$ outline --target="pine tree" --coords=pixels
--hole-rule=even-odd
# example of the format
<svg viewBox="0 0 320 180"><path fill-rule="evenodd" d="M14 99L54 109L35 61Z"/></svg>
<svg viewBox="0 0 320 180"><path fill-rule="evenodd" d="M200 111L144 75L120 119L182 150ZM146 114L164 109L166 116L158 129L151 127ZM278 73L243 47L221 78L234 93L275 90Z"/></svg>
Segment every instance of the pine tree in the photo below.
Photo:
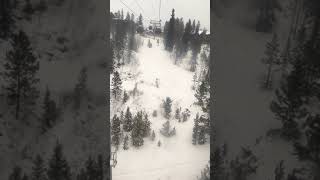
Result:
<svg viewBox="0 0 320 180"><path fill-rule="evenodd" d="M63 149L61 144L57 142L53 153L51 158L49 161L49 165L47 173L49 180L71 180L71 174L69 165L63 154Z"/></svg>
<svg viewBox="0 0 320 180"><path fill-rule="evenodd" d="M29 180L29 178L25 173L22 178L22 180Z"/></svg>
<svg viewBox="0 0 320 180"><path fill-rule="evenodd" d="M266 44L266 49L265 54L266 56L267 57L262 59L262 62L267 65L267 72L266 79L264 83L264 87L268 89L269 88L271 87L271 83L272 73L274 65L280 65L279 52L279 42L278 38L276 34L274 34L272 40Z"/></svg>
<svg viewBox="0 0 320 180"><path fill-rule="evenodd" d="M123 148L124 150L128 150L129 149L128 142L129 139L127 135L126 135L124 139Z"/></svg>
<svg viewBox="0 0 320 180"><path fill-rule="evenodd" d="M78 81L76 85L75 84L74 93L74 108L77 110L79 110L84 99L88 94L87 85L87 67L83 67L80 71L78 78Z"/></svg>
<svg viewBox="0 0 320 180"><path fill-rule="evenodd" d="M127 109L124 120L123 129L125 132L128 132L132 130L133 126L132 114L131 113L129 107L127 107Z"/></svg>
<svg viewBox="0 0 320 180"><path fill-rule="evenodd" d="M13 171L9 176L8 180L22 180L22 170L19 166L15 166L13 169Z"/></svg>
<svg viewBox="0 0 320 180"><path fill-rule="evenodd" d="M306 129L305 134L306 143L296 142L294 146L295 150L295 155L297 155L300 160L305 160L310 161L314 163L318 166L320 166L320 160L319 156L320 152L320 124L320 115L319 114L315 115L309 115L306 121L305 125Z"/></svg>
<svg viewBox="0 0 320 180"><path fill-rule="evenodd" d="M78 175L77 173L77 177L76 180L88 180L87 175L84 169L82 167L80 171Z"/></svg>
<svg viewBox="0 0 320 180"><path fill-rule="evenodd" d="M115 99L117 99L121 92L121 88L122 82L120 76L120 75L116 70L113 75L112 82L112 93Z"/></svg>
<svg viewBox="0 0 320 180"><path fill-rule="evenodd" d="M218 147L214 152L212 156L212 163L210 168L212 169L212 178L216 180L222 180L223 178L224 173L223 162L224 164L223 159L223 157L221 151L222 150Z"/></svg>
<svg viewBox="0 0 320 180"><path fill-rule="evenodd" d="M306 115L304 108L302 106L303 102L301 98L301 84L297 82L299 82L299 78L301 78L298 73L292 72L286 79L281 82L280 89L276 90L276 100L272 101L270 106L271 110L275 115L277 119L281 121L282 125L282 133L286 138L293 139L300 137L300 133L298 125L298 120Z"/></svg>
<svg viewBox="0 0 320 180"><path fill-rule="evenodd" d="M23 11L25 14L27 19L30 20L33 13L34 13L34 9L30 1L31 0L25 0L25 6L23 10Z"/></svg>
<svg viewBox="0 0 320 180"><path fill-rule="evenodd" d="M33 163L31 178L31 180L46 180L48 179L46 175L46 170L44 162L40 155L37 155Z"/></svg>
<svg viewBox="0 0 320 180"><path fill-rule="evenodd" d="M15 115L16 119L20 119L20 114L22 110L30 112L37 99L39 95L37 88L37 84L40 80L36 76L36 74L39 69L39 63L34 55L33 55L31 46L28 38L26 34L22 31L17 34L13 35L11 43L13 49L7 52L4 65L5 69L3 75L6 83L4 86L8 100L9 100L9 105L15 106Z"/></svg>
<svg viewBox="0 0 320 180"><path fill-rule="evenodd" d="M194 120L194 124L192 136L192 144L195 145L197 144L199 127L199 114L197 114L195 119Z"/></svg>
<svg viewBox="0 0 320 180"><path fill-rule="evenodd" d="M180 123L181 117L180 113L181 111L181 107L179 108L177 108L175 112L175 119L179 120Z"/></svg>
<svg viewBox="0 0 320 180"><path fill-rule="evenodd" d="M129 96L125 90L124 92L123 99L123 103L126 103L128 101L129 97Z"/></svg>
<svg viewBox="0 0 320 180"><path fill-rule="evenodd" d="M0 38L5 39L9 38L11 36L15 23L13 12L13 8L10 5L10 0L2 0L0 3Z"/></svg>
<svg viewBox="0 0 320 180"><path fill-rule="evenodd" d="M134 118L133 124L133 128L131 132L131 134L132 142L133 146L138 147L143 145L144 141L143 139L145 131L144 133L144 131L145 125L143 121L143 114L142 112L138 112Z"/></svg>
<svg viewBox="0 0 320 180"><path fill-rule="evenodd" d="M49 87L47 87L43 103L43 109L44 111L42 117L43 121L42 130L45 131L50 128L52 128L55 123L56 120L58 116L58 109L57 109L55 101L52 100L50 96L50 92L48 88Z"/></svg>
<svg viewBox="0 0 320 180"><path fill-rule="evenodd" d="M120 123L121 125L120 121L119 116L118 118L115 114L112 120L111 133L111 138L112 144L116 146L117 148L120 143L120 136L121 130Z"/></svg>
<svg viewBox="0 0 320 180"><path fill-rule="evenodd" d="M151 123L148 118L148 116L149 115L145 114L144 119L144 137L146 137L150 135L151 129Z"/></svg>
<svg viewBox="0 0 320 180"><path fill-rule="evenodd" d="M97 165L93 158L90 155L86 162L86 175L88 180L97 180Z"/></svg>
<svg viewBox="0 0 320 180"><path fill-rule="evenodd" d="M161 141L159 139L158 143L158 147L162 146L161 145Z"/></svg>
<svg viewBox="0 0 320 180"><path fill-rule="evenodd" d="M286 180L284 179L285 177L284 167L283 165L284 161L282 160L277 166L274 172L275 174L275 179L273 180Z"/></svg>
<svg viewBox="0 0 320 180"><path fill-rule="evenodd" d="M40 14L46 11L48 8L46 0L40 0L38 4L37 4L35 8L38 12L39 11Z"/></svg>
<svg viewBox="0 0 320 180"><path fill-rule="evenodd" d="M152 131L151 140L154 141L156 136L154 130Z"/></svg>
<svg viewBox="0 0 320 180"><path fill-rule="evenodd" d="M163 136L170 137L176 134L176 132L175 128L171 129L171 126L169 121L167 120L163 125L162 130L161 128L160 132Z"/></svg>
<svg viewBox="0 0 320 180"><path fill-rule="evenodd" d="M103 157L100 153L97 158L97 161L96 166L97 164L96 171L97 171L96 180L103 180L104 178L103 159Z"/></svg>
<svg viewBox="0 0 320 180"><path fill-rule="evenodd" d="M206 131L204 126L199 126L198 129L199 127L198 140L198 144L200 144L201 145L206 143L206 138L205 134L206 136Z"/></svg>
<svg viewBox="0 0 320 180"><path fill-rule="evenodd" d="M168 31L165 38L165 49L171 52L173 49L175 38L174 40L175 36L174 38L175 32L174 34L175 30L174 28L175 24L175 11L176 10L172 9L172 12L170 20L168 26Z"/></svg>
<svg viewBox="0 0 320 180"><path fill-rule="evenodd" d="M171 115L172 107L172 101L170 97L167 97L163 102L163 104L165 115L164 114L165 118L170 119Z"/></svg>

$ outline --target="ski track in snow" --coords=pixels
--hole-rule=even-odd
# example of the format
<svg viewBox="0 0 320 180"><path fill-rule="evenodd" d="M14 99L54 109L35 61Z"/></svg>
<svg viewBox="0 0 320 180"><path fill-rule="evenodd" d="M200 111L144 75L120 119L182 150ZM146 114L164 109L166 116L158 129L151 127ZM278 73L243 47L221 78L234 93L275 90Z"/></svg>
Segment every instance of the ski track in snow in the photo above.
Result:
<svg viewBox="0 0 320 180"><path fill-rule="evenodd" d="M137 77L129 79L123 80L123 87L127 92L133 89L136 83L138 83L138 90L144 92L139 96L134 98L131 96L128 102L120 109L125 110L128 105L131 111L135 112L139 110L144 110L148 113L152 128L155 132L156 138L154 142L148 138L144 138L144 146L137 148L130 146L129 150L123 150L121 145L117 154L117 163L116 167L112 169L112 176L113 180L139 180L143 179L154 180L161 180L165 179L176 180L182 179L187 180L195 180L209 161L210 151L210 144L200 145L196 146L192 145L192 136L193 120L197 112L201 113L200 107L193 105L196 100L194 96L194 90L191 89L193 73L173 64L173 61L164 49L161 40L158 47L155 39L150 38L152 44L152 48L147 47L148 38L142 38L144 42L136 55L139 65L137 69L130 67L123 67L121 74L129 72L133 74L138 73ZM187 107L191 112L191 116L187 122L180 123L175 120L170 120L172 126L175 126L177 133L174 137L168 138L161 135L159 131L163 124L166 120L161 113L160 103L167 97L173 98L172 109L173 116L176 108L181 106L183 111ZM158 111L158 117L152 117L153 109ZM155 87L156 78L159 78L159 88ZM156 146L159 139L161 142L161 147Z"/></svg>

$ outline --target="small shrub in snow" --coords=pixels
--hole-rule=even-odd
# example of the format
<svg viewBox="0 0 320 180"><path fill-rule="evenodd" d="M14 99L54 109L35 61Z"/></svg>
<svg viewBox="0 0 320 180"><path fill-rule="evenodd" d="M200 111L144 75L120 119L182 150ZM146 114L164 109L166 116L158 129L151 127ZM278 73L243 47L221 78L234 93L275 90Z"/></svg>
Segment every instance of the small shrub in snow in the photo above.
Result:
<svg viewBox="0 0 320 180"><path fill-rule="evenodd" d="M181 111L181 107L179 108L177 108L175 112L175 119L177 119L180 123L181 119L181 113L180 115Z"/></svg>
<svg viewBox="0 0 320 180"><path fill-rule="evenodd" d="M152 43L150 42L150 38L148 41L148 47L151 48L152 48Z"/></svg>
<svg viewBox="0 0 320 180"><path fill-rule="evenodd" d="M123 103L126 103L128 101L129 97L129 96L125 90L124 92L123 99Z"/></svg>
<svg viewBox="0 0 320 180"><path fill-rule="evenodd" d="M153 117L157 117L157 110L154 110L152 114Z"/></svg>
<svg viewBox="0 0 320 180"><path fill-rule="evenodd" d="M159 87L159 80L160 79L156 78L155 84L158 89Z"/></svg>
<svg viewBox="0 0 320 180"><path fill-rule="evenodd" d="M163 127L160 131L161 134L167 137L170 137L176 134L176 132L175 128L171 129L170 123L169 121L165 121L167 122L163 124Z"/></svg>
<svg viewBox="0 0 320 180"><path fill-rule="evenodd" d="M156 137L154 130L152 131L151 140L154 141L155 139L155 135Z"/></svg>
<svg viewBox="0 0 320 180"><path fill-rule="evenodd" d="M184 122L188 120L191 114L190 115L190 110L186 108L184 112L182 112L182 121Z"/></svg>
<svg viewBox="0 0 320 180"><path fill-rule="evenodd" d="M129 149L128 142L129 139L127 135L126 135L124 139L123 148L125 150Z"/></svg>

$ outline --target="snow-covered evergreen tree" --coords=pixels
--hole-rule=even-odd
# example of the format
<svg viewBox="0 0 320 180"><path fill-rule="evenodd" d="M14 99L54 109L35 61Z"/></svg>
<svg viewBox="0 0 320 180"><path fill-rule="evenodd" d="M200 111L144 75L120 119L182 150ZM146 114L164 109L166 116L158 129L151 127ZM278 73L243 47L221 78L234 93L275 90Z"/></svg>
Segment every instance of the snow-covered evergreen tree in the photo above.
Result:
<svg viewBox="0 0 320 180"><path fill-rule="evenodd" d="M116 100L120 95L122 90L121 84L122 86L122 83L119 72L117 71L116 70L113 74L112 83L112 94Z"/></svg>
<svg viewBox="0 0 320 180"><path fill-rule="evenodd" d="M33 163L32 171L31 176L31 180L46 180L48 179L46 173L46 168L43 160L40 155L37 155Z"/></svg>
<svg viewBox="0 0 320 180"><path fill-rule="evenodd" d="M123 148L124 150L128 150L129 148L129 143L128 145L129 141L128 143L129 139L128 135L126 135L124 139Z"/></svg>
<svg viewBox="0 0 320 180"><path fill-rule="evenodd" d="M15 115L16 119L19 119L21 111L28 111L25 113L30 113L32 110L32 108L35 104L39 94L37 87L39 80L36 76L39 69L39 63L33 53L30 42L27 35L23 31L19 31L19 33L13 35L11 43L13 49L7 52L5 60L4 68L5 68L3 75L5 82L3 86L6 91L6 95L9 101L9 104L15 107Z"/></svg>
<svg viewBox="0 0 320 180"><path fill-rule="evenodd" d="M172 101L170 97L167 97L163 102L164 114L165 118L170 119L172 110Z"/></svg>
<svg viewBox="0 0 320 180"><path fill-rule="evenodd" d="M271 41L266 44L266 48L265 53L266 57L262 59L262 62L267 65L267 70L266 77L264 83L264 88L271 88L272 80L272 72L275 65L280 65L280 60L279 51L280 53L279 46L279 42L278 38L276 34L273 34L273 37Z"/></svg>
<svg viewBox="0 0 320 180"><path fill-rule="evenodd" d="M83 67L80 71L78 78L78 81L76 85L75 84L74 93L74 108L77 110L79 110L84 99L88 94L87 85L87 67Z"/></svg>
<svg viewBox="0 0 320 180"><path fill-rule="evenodd" d="M192 135L192 144L195 145L197 144L199 131L199 114L197 113L195 120L194 118L194 123Z"/></svg>
<svg viewBox="0 0 320 180"><path fill-rule="evenodd" d="M54 100L51 99L50 91L49 90L47 86L45 96L43 102L43 108L42 121L43 119L42 126L42 130L45 131L50 128L54 126L55 122L58 117L59 113L58 111L59 111Z"/></svg>
<svg viewBox="0 0 320 180"><path fill-rule="evenodd" d="M126 132L128 132L132 130L133 126L133 122L132 115L128 106L126 111L124 120L123 125L123 130Z"/></svg>
<svg viewBox="0 0 320 180"><path fill-rule="evenodd" d="M119 117L116 116L118 115L114 115L113 120L112 118L111 131L111 141L114 146L118 147L120 143L121 129L121 125L120 127L121 123Z"/></svg>
<svg viewBox="0 0 320 180"><path fill-rule="evenodd" d="M61 144L57 142L55 148L54 146L54 151L49 161L49 165L47 173L49 180L71 180L71 173L70 168L66 159L63 154L63 149Z"/></svg>

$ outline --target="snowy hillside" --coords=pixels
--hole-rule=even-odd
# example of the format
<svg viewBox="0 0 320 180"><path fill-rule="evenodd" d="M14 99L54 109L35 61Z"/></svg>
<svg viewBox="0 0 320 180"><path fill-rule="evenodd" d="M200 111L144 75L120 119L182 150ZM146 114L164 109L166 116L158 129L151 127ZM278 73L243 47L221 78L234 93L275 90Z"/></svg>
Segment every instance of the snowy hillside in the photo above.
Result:
<svg viewBox="0 0 320 180"><path fill-rule="evenodd" d="M28 174L31 172L33 160L37 154L41 155L46 163L52 154L54 146L57 140L62 144L64 153L72 170L72 176L76 175L90 154L96 158L96 154L106 154L107 131L105 123L106 112L105 95L105 85L106 71L105 66L107 58L105 37L106 37L105 8L107 2L98 0L94 1L45 1L47 8L43 13L34 12L29 20L25 19L23 13L24 3L19 4L16 11L17 16L15 33L20 30L24 31L30 40L33 53L39 62L40 66L36 76L40 78L38 86L41 95L37 100L34 112L26 124L14 119L11 108L1 103L0 131L2 135L0 139L0 179L7 179L12 170L13 166L18 165ZM41 120L43 113L43 104L46 88L50 90L52 100L56 103L61 112L53 127L49 129L44 133L41 132ZM73 101L72 99L75 87L78 82L80 72L83 67L87 68L87 78L86 85L89 95L85 107L77 112L72 107ZM0 52L1 61L0 68L2 72L6 52L11 49L6 40L0 40L1 47ZM36 7L38 0L31 0L32 7ZM0 101L6 102L2 98Z"/></svg>
<svg viewBox="0 0 320 180"><path fill-rule="evenodd" d="M142 92L138 96L132 97L124 104L120 105L114 102L112 105L112 117L114 113L126 110L127 106L134 112L144 110L149 116L151 123L151 128L155 133L155 140L152 141L150 137L144 138L144 145L137 148L130 145L128 150L123 150L122 143L117 152L117 163L116 167L112 169L112 179L117 180L130 179L134 180L143 179L153 180L176 179L195 180L199 176L201 171L209 161L210 147L208 143L203 145L192 145L192 136L193 120L198 112L201 114L201 108L195 104L196 100L194 96L195 92L192 88L193 82L193 73L182 67L175 65L168 52L165 51L163 45L161 37L159 45L154 37L142 37L143 43L136 55L136 62L121 67L119 71L123 82L123 89L128 92L134 89L136 84L139 92ZM188 108L192 114L186 122L179 122L175 119L171 117L170 123L176 130L176 135L172 137L165 137L159 132L166 120L163 116L161 104L166 97L170 97L173 100L172 105L173 110L180 107L183 109ZM152 49L147 46L148 39L152 44ZM158 112L156 117L152 116L153 110ZM158 79L158 88L155 80ZM162 143L158 147L158 141Z"/></svg>

